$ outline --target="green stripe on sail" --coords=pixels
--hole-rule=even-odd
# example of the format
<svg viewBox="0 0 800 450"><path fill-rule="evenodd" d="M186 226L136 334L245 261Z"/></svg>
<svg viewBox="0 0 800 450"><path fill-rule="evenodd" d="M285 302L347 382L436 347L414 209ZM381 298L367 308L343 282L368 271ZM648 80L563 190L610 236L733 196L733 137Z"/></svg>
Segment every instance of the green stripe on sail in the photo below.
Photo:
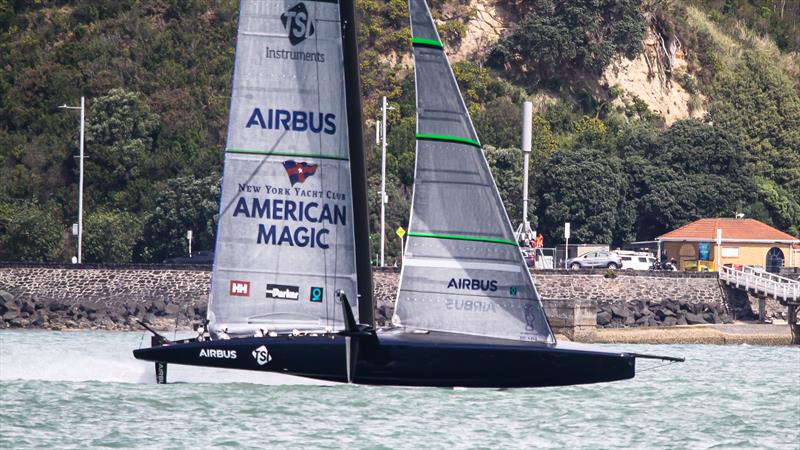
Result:
<svg viewBox="0 0 800 450"><path fill-rule="evenodd" d="M230 148L232 149L226 149L226 153L249 154L272 156L280 156L295 157L324 159L345 161L349 161L349 158L336 156L317 154L293 152L269 151L262 150L242 149Z"/></svg>
<svg viewBox="0 0 800 450"><path fill-rule="evenodd" d="M477 141L472 139L454 136L450 136L434 134L418 133L416 136L417 139L428 140L432 140L448 142L461 143L471 145L481 149L481 144Z"/></svg>
<svg viewBox="0 0 800 450"><path fill-rule="evenodd" d="M412 37L411 42L412 46L417 45L432 47L443 49L443 44L439 41L434 39L420 38L416 37Z"/></svg>
<svg viewBox="0 0 800 450"><path fill-rule="evenodd" d="M450 235L430 233L409 232L408 236L421 237L447 239L457 240L474 241L494 243L505 244L507 245L518 246L518 243L502 239L457 235Z"/></svg>

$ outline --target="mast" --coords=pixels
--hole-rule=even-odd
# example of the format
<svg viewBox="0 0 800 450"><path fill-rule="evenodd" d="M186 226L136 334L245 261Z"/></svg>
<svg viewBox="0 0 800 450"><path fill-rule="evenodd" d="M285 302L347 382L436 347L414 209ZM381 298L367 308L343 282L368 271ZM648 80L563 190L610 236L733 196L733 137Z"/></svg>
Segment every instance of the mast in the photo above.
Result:
<svg viewBox="0 0 800 450"><path fill-rule="evenodd" d="M372 278L370 262L367 190L366 172L362 131L362 114L360 96L359 67L357 49L357 32L355 14L355 0L340 0L340 15L343 29L342 34L347 115L352 185L356 264L358 291L359 322L374 326L374 308Z"/></svg>

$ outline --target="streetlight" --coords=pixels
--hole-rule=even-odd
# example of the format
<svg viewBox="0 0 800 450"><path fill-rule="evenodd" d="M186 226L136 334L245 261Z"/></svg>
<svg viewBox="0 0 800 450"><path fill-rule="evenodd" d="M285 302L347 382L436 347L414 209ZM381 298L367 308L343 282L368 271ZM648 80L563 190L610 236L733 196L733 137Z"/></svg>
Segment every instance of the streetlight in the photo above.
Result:
<svg viewBox="0 0 800 450"><path fill-rule="evenodd" d="M385 192L386 166L386 153L387 142L386 137L387 115L387 110L393 110L396 108L388 106L385 95L382 99L382 120L376 122L376 144L382 143L381 188L380 192L381 198L381 233L380 256L380 263L381 267L385 266L384 250L385 246L385 206L388 201L388 196Z"/></svg>
<svg viewBox="0 0 800 450"><path fill-rule="evenodd" d="M83 229L82 225L83 219L83 189L84 167L84 133L85 111L85 99L82 95L80 106L67 106L66 104L59 106L59 108L68 109L80 109L81 113L80 120L80 138L79 169L79 175L78 226L78 240L77 261L78 265L82 263L82 233Z"/></svg>

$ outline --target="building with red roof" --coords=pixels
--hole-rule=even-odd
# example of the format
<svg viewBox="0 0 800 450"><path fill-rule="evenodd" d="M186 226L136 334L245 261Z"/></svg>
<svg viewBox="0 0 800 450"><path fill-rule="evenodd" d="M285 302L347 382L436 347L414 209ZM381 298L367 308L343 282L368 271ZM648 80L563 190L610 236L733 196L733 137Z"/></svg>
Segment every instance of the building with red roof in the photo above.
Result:
<svg viewBox="0 0 800 450"><path fill-rule="evenodd" d="M780 267L800 267L800 239L754 219L744 218L705 218L690 223L656 238L667 258L677 260L680 270L715 270L722 265L745 265L762 267L775 272Z"/></svg>

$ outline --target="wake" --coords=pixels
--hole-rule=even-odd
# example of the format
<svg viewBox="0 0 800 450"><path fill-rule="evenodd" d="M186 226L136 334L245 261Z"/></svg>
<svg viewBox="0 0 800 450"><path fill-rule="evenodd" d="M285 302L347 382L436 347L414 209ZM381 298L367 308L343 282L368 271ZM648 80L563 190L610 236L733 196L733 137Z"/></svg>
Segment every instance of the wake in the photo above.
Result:
<svg viewBox="0 0 800 450"><path fill-rule="evenodd" d="M87 382L91 381L121 383L155 384L154 363L136 360L131 351L149 343L149 337L137 332L80 331L68 332L21 330L2 330L0 334L0 381L13 380L25 380ZM248 383L264 385L328 385L335 384L275 373L257 372L173 365L168 367L168 379L170 383Z"/></svg>

